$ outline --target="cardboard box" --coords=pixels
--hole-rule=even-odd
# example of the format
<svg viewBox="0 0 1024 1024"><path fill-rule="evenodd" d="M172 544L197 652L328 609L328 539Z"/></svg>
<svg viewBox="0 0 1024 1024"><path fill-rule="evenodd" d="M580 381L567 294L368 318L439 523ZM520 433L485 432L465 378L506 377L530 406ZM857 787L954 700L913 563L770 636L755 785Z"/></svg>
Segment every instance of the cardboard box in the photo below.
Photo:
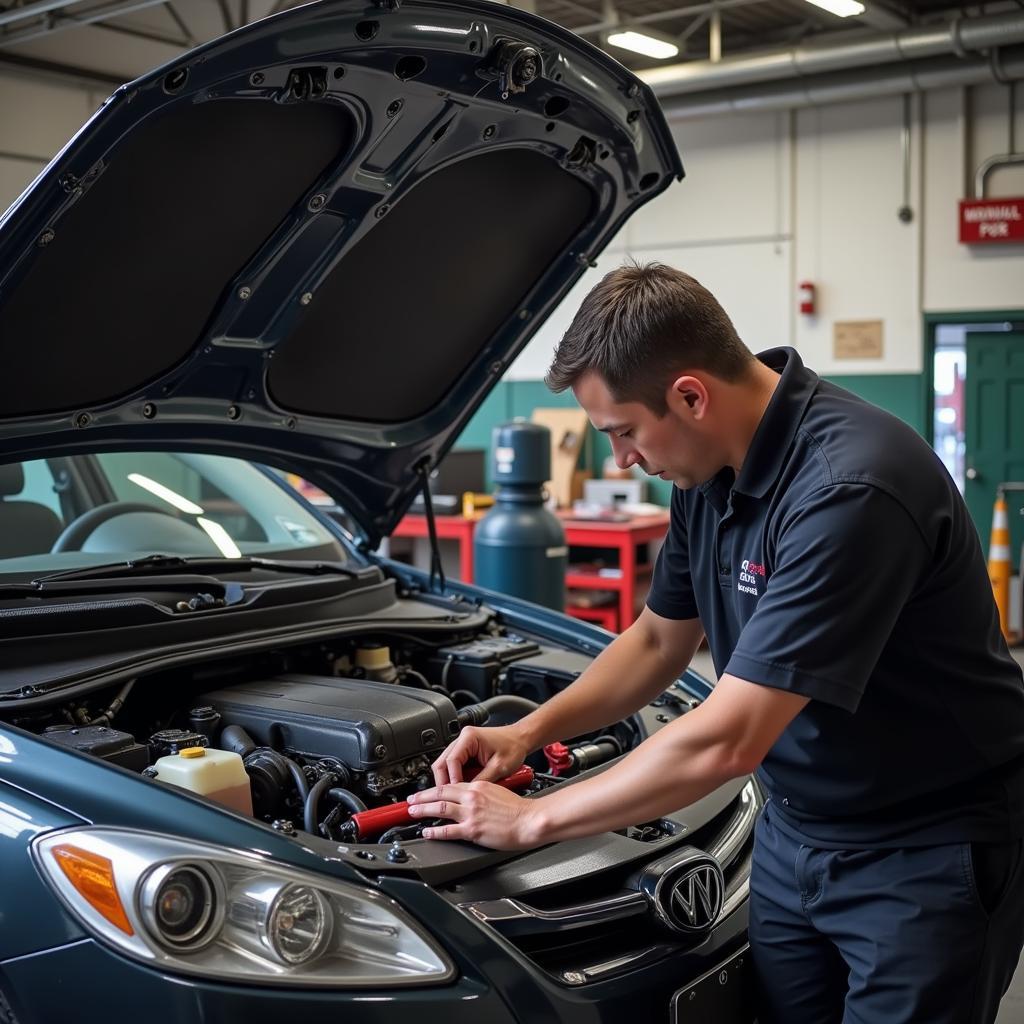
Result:
<svg viewBox="0 0 1024 1024"><path fill-rule="evenodd" d="M538 408L533 410L531 421L547 427L551 433L551 466L552 478L547 487L555 497L558 507L566 508L571 507L573 500L582 496L584 480L590 476L589 472L580 469L578 464L588 439L589 421L585 412L578 408Z"/></svg>

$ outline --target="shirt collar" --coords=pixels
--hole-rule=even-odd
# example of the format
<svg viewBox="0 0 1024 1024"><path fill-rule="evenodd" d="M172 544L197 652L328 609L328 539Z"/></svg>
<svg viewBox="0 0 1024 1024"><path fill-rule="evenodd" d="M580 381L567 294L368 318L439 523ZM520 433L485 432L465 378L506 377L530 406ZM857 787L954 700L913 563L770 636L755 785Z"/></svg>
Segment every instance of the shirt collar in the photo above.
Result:
<svg viewBox="0 0 1024 1024"><path fill-rule="evenodd" d="M768 350L757 355L760 361L782 375L756 431L734 485L734 490L758 498L763 497L778 479L792 442L819 381L818 375L805 367L796 350L788 346Z"/></svg>

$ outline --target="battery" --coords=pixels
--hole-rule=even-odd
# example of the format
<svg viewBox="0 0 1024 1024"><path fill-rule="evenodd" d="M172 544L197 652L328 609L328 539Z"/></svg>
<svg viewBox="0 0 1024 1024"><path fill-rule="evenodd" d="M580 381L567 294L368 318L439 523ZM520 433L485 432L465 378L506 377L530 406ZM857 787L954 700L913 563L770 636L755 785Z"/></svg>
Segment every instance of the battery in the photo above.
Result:
<svg viewBox="0 0 1024 1024"><path fill-rule="evenodd" d="M132 735L106 726L57 726L46 729L43 734L45 738L62 746L112 762L133 771L142 772L149 764L149 750L147 746L137 743Z"/></svg>
<svg viewBox="0 0 1024 1024"><path fill-rule="evenodd" d="M508 634L503 636L483 637L459 644L441 648L430 659L435 675L448 690L466 689L474 693L480 701L495 695L497 678L506 667L518 660L538 654L541 650L539 645L514 634Z"/></svg>
<svg viewBox="0 0 1024 1024"><path fill-rule="evenodd" d="M509 666L500 688L501 692L515 694L542 704L572 683L588 666L593 660L588 656L568 651L546 650L540 653L517 661Z"/></svg>

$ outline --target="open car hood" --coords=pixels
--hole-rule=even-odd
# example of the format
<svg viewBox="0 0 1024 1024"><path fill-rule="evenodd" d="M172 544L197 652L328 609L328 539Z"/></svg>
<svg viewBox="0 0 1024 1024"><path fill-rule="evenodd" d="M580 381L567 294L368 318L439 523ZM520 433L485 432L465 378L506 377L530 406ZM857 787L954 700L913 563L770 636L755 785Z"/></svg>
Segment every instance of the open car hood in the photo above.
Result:
<svg viewBox="0 0 1024 1024"><path fill-rule="evenodd" d="M299 474L333 494L374 543L397 523L422 483L422 470L434 466L529 338L634 210L683 174L678 155L653 93L617 62L571 33L538 17L485 0L420 0L375 6L345 0L310 4L235 31L116 91L0 221L0 461L117 448L196 450L248 458Z"/></svg>

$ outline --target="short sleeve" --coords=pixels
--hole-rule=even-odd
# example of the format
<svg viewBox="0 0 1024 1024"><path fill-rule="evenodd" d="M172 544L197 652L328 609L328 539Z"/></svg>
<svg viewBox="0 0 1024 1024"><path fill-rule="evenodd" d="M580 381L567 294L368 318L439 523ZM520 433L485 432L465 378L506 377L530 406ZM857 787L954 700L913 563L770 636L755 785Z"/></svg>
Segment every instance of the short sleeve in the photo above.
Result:
<svg viewBox="0 0 1024 1024"><path fill-rule="evenodd" d="M646 604L656 614L664 618L677 620L698 618L698 611L693 591L690 569L688 536L682 490L674 487L670 505L670 523L665 541L658 555Z"/></svg>
<svg viewBox="0 0 1024 1024"><path fill-rule="evenodd" d="M895 498L869 483L835 483L812 494L784 521L777 543L773 570L754 613L744 626L725 672L743 679L789 691L855 712L877 663L916 585L931 565L931 549L908 511Z"/></svg>

